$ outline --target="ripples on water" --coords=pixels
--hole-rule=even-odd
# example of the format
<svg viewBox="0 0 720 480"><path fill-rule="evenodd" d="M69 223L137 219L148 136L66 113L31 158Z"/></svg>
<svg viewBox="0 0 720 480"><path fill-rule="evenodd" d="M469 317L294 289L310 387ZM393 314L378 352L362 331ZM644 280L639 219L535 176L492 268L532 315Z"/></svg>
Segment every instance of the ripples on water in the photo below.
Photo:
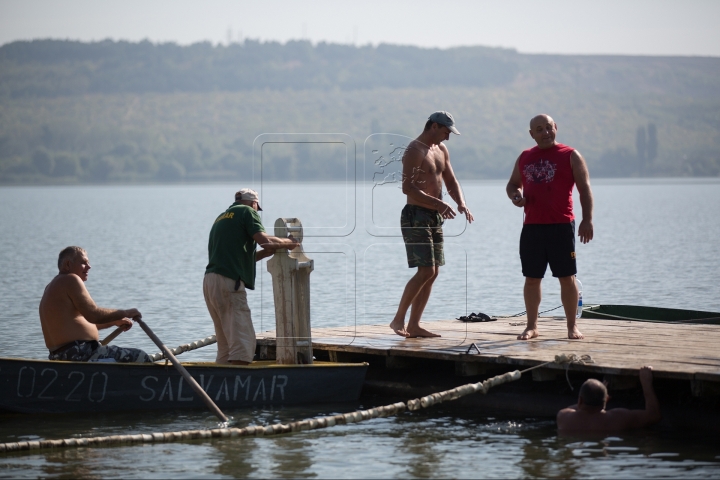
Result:
<svg viewBox="0 0 720 480"><path fill-rule="evenodd" d="M0 476L168 478L227 477L458 477L720 477L716 438L697 434L655 430L599 439L559 438L552 420L475 417L472 411L434 410L281 437L73 450L0 456ZM173 347L214 333L201 293L208 231L214 217L227 207L239 185L190 185L178 186L0 188L0 356L45 358L37 307L44 286L56 273L57 253L68 244L85 246L93 265L87 287L99 305L117 308L138 307L160 338ZM720 219L720 182L712 180L652 180L644 181L595 181L595 240L577 247L586 303L638 304L720 311ZM298 216L306 228L305 248L316 262L312 278L313 327L385 323L391 318L404 285L413 272L406 267L401 239L393 228L404 199L395 185L376 192L337 184L293 185L269 184L261 191L265 225L270 231L276 217ZM523 214L504 197L504 182L465 183L465 195L477 222L466 227L459 218L446 223L447 259L426 311L426 319L446 319L476 311L497 314L522 312L522 279L517 249ZM183 430L214 426L214 419L203 412L89 416L0 416L0 442L23 440ZM335 407L228 412L242 425L275 423L354 410L358 405ZM274 329L271 282L264 263L258 265L259 288L249 296L257 331ZM138 327L122 335L115 343L157 350ZM544 282L543 310L560 304L556 280ZM184 360L214 360L214 346L184 354Z"/></svg>
<svg viewBox="0 0 720 480"><path fill-rule="evenodd" d="M720 461L714 436L655 430L592 438L558 437L553 420L485 417L462 411L436 409L355 424L272 438L252 438L86 449L70 449L38 454L13 454L0 457L1 475L11 477L28 476L154 478L244 477L259 478L538 478L706 478L720 475ZM48 437L55 438L60 431L74 431L76 436L147 433L158 431L175 431L215 426L213 418L203 413L178 413L170 412L152 417L135 414L99 415L90 420L75 415L30 426L26 419L11 418L1 423L0 434L7 440L31 440ZM348 411L355 407L344 405L339 409L328 406L326 410L294 409L229 412L240 422L247 424L268 424Z"/></svg>

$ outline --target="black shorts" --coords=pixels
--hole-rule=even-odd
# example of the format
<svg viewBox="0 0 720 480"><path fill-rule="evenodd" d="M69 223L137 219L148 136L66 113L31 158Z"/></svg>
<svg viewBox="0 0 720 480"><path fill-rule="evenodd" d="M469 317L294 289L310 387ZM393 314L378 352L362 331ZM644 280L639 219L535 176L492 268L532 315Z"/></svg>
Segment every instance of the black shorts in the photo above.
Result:
<svg viewBox="0 0 720 480"><path fill-rule="evenodd" d="M527 224L523 226L520 241L520 253L523 276L533 278L543 278L549 263L553 276L559 278L571 276L577 274L575 247L575 222L568 223L558 224Z"/></svg>

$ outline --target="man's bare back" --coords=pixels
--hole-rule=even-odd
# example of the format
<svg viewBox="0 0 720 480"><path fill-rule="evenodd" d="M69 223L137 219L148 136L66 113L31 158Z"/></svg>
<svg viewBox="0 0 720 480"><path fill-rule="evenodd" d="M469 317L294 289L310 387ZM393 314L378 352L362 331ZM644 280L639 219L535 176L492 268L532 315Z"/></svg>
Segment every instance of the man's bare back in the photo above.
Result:
<svg viewBox="0 0 720 480"><path fill-rule="evenodd" d="M632 410L624 408L605 409L605 405L609 397L604 386L596 380L589 380L585 383L592 382L590 386L598 392L602 392L605 397L600 406L592 406L587 404L587 400L583 399L585 384L581 390L577 404L561 410L557 416L558 429L563 432L578 432L582 433L620 431L628 429L646 427L661 420L660 407L652 385L652 366L644 366L639 371L639 376L645 399L645 410Z"/></svg>
<svg viewBox="0 0 720 480"><path fill-rule="evenodd" d="M97 306L84 285L90 268L86 252L82 251L72 258L63 262L59 273L46 287L39 306L39 312L42 329L47 348L52 352L62 346L77 340L90 341L99 339L98 329L118 326L128 330L133 324L130 318L141 316L137 309L121 310L106 309Z"/></svg>

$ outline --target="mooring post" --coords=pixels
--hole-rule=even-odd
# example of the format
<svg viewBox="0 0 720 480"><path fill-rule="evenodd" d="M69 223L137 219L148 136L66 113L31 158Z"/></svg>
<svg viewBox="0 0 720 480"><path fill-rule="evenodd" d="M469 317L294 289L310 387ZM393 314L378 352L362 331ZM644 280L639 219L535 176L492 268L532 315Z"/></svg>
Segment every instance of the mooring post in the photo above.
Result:
<svg viewBox="0 0 720 480"><path fill-rule="evenodd" d="M314 261L305 255L302 246L303 231L301 221L296 218L278 218L275 223L275 236L286 239L290 234L301 243L293 251L278 250L267 263L267 270L272 275L276 322L276 361L280 364L313 364L313 358L310 319L310 274L314 268Z"/></svg>

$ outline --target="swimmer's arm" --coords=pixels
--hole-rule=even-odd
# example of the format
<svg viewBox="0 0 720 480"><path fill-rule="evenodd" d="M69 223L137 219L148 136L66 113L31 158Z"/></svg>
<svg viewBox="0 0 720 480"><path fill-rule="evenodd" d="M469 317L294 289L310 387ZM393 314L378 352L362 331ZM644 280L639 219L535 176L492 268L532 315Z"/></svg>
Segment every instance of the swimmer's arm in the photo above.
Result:
<svg viewBox="0 0 720 480"><path fill-rule="evenodd" d="M646 403L644 410L631 410L623 408L615 408L607 411L607 417L613 426L620 429L639 428L648 426L661 421L661 413L659 403L652 386L652 378L651 367L643 367L640 371L640 379Z"/></svg>
<svg viewBox="0 0 720 480"><path fill-rule="evenodd" d="M446 160L445 169L442 174L443 180L447 189L448 194L449 194L457 204L457 208L460 213L464 213L469 223L472 223L474 218L472 214L466 206L464 196L462 190L453 170L450 162L449 153L446 147L442 149L446 155Z"/></svg>
<svg viewBox="0 0 720 480"><path fill-rule="evenodd" d="M444 202L440 199L427 194L422 188L427 179L424 166L425 159L423 154L418 150L414 148L407 148L403 156L402 185L402 192L417 205L442 213L452 209L450 205Z"/></svg>
<svg viewBox="0 0 720 480"><path fill-rule="evenodd" d="M637 421L641 422L643 426L650 425L659 422L661 419L661 412L659 402L653 387L652 366L644 366L639 370L639 375L645 399L645 410L633 411L638 412L637 417Z"/></svg>
<svg viewBox="0 0 720 480"><path fill-rule="evenodd" d="M593 239L594 231L592 220L593 220L593 213L594 201L590 184L589 172L585 161L581 154L575 149L571 155L571 165L574 179L579 195L582 211L582 220L578 229L578 235L582 243L587 243Z"/></svg>
<svg viewBox="0 0 720 480"><path fill-rule="evenodd" d="M520 156L516 161L506 188L506 193L508 197L516 206L521 207L525 205L526 200L523 195L522 178L519 169L519 164Z"/></svg>
<svg viewBox="0 0 720 480"><path fill-rule="evenodd" d="M103 308L96 305L86 288L83 282L77 275L69 274L66 279L68 295L78 312L90 323L97 325L110 324L109 326L132 326L132 322L128 318L142 317L138 309L119 310Z"/></svg>

